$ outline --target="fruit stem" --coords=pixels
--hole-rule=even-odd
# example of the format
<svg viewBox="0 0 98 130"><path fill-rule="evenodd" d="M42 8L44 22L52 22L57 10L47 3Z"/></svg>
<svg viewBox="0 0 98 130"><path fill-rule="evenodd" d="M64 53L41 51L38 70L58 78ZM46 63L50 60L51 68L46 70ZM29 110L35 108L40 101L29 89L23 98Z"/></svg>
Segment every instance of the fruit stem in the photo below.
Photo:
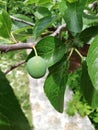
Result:
<svg viewBox="0 0 98 130"><path fill-rule="evenodd" d="M35 56L38 56L37 51L34 45L33 47L35 54Z"/></svg>
<svg viewBox="0 0 98 130"><path fill-rule="evenodd" d="M78 55L79 55L82 60L83 58L83 57L80 52L76 49L75 50Z"/></svg>
<svg viewBox="0 0 98 130"><path fill-rule="evenodd" d="M74 48L72 48L68 56L67 60L69 60L74 50Z"/></svg>
<svg viewBox="0 0 98 130"><path fill-rule="evenodd" d="M12 32L11 31L11 35L10 33L12 39L16 44L17 42Z"/></svg>

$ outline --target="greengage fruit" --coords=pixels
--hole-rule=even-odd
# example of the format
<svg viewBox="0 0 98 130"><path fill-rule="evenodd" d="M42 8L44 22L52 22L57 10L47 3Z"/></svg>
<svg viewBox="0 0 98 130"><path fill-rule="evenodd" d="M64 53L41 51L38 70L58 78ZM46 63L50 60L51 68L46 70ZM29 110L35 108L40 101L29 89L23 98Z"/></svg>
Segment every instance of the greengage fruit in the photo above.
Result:
<svg viewBox="0 0 98 130"><path fill-rule="evenodd" d="M47 69L46 64L46 63L44 59L39 56L35 56L31 58L27 61L27 70L31 77L36 78L40 78L44 76L46 72L46 67Z"/></svg>

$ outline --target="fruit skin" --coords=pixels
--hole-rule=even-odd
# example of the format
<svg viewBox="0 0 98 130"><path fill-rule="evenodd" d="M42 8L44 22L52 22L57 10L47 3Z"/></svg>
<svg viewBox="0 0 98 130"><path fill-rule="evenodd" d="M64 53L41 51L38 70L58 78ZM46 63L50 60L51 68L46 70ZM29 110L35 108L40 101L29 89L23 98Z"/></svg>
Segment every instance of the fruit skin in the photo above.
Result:
<svg viewBox="0 0 98 130"><path fill-rule="evenodd" d="M46 67L47 69L46 64L46 63L44 59L39 56L35 56L33 57L28 60L26 65L28 73L29 73L31 77L36 78L40 78L44 76L46 72Z"/></svg>

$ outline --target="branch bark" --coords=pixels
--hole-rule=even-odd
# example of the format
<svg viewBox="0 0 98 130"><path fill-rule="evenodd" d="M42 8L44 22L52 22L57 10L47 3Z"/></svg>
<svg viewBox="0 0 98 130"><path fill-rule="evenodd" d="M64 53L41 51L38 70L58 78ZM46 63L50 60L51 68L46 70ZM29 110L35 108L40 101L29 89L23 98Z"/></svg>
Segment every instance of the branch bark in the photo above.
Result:
<svg viewBox="0 0 98 130"><path fill-rule="evenodd" d="M0 44L0 52L2 53L6 53L10 51L18 50L27 49L32 49L33 46L35 46L36 42L32 43L22 43L20 42L18 43L10 45L12 44ZM64 25L60 25L55 32L50 35L50 36L54 36L54 37L58 35L62 30L66 28L66 24L62 24Z"/></svg>
<svg viewBox="0 0 98 130"><path fill-rule="evenodd" d="M10 16L10 18L16 21L27 24L28 25L33 26L36 25L32 23L24 20L22 19L17 18L13 16Z"/></svg>
<svg viewBox="0 0 98 130"><path fill-rule="evenodd" d="M1 44L0 47L0 51L1 53L5 53L11 51L25 49L32 49L33 46L35 46L35 43L23 43L19 42L21 43L11 44L13 45L7 44Z"/></svg>
<svg viewBox="0 0 98 130"><path fill-rule="evenodd" d="M14 69L25 63L25 60L22 61L10 67L5 73L6 74L7 74Z"/></svg>
<svg viewBox="0 0 98 130"><path fill-rule="evenodd" d="M60 34L61 31L66 28L66 24L63 24L59 26L55 31L55 32L52 33L51 36L58 36L56 35Z"/></svg>

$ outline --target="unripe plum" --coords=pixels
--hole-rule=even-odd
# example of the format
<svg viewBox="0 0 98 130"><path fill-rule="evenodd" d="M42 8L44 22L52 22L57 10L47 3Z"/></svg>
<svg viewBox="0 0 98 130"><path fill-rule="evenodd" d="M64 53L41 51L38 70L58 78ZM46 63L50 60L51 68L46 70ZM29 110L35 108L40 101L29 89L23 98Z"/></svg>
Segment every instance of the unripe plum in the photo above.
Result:
<svg viewBox="0 0 98 130"><path fill-rule="evenodd" d="M46 64L46 63L44 59L39 56L35 56L31 58L27 61L27 70L31 77L36 78L40 78L44 76L46 72L46 67L47 69Z"/></svg>

